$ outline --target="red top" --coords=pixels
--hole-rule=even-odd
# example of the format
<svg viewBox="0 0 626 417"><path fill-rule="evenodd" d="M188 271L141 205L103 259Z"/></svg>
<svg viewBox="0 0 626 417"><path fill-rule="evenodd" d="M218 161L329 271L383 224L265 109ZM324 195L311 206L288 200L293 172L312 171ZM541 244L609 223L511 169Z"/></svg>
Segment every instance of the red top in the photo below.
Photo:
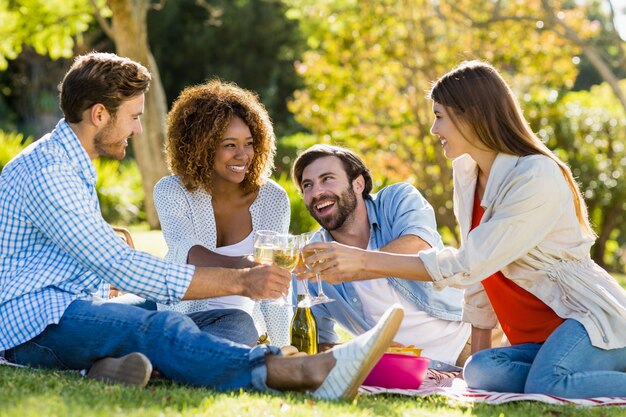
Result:
<svg viewBox="0 0 626 417"><path fill-rule="evenodd" d="M560 317L547 305L531 293L521 287L498 271L481 282L485 289L501 326L511 345L526 343L543 343L547 338L564 320ZM475 193L473 208L471 229L478 226L483 215L484 211L476 194Z"/></svg>

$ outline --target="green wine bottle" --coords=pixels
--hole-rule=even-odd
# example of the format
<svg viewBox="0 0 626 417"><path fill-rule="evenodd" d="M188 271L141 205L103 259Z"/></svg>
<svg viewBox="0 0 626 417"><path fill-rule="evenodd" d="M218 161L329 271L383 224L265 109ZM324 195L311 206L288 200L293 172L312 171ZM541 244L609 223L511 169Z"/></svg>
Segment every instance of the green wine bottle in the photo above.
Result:
<svg viewBox="0 0 626 417"><path fill-rule="evenodd" d="M316 354L318 351L318 339L317 324L310 307L303 307L297 306L291 323L290 332L290 344L298 349L298 351L307 353L308 354ZM298 303L305 298L304 294L299 294L297 298Z"/></svg>

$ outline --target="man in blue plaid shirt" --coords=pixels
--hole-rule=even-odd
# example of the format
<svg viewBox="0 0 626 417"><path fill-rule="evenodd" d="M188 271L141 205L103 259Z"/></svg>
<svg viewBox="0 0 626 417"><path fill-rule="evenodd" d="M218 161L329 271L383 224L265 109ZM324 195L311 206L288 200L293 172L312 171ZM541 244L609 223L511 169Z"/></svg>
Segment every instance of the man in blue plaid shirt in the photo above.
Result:
<svg viewBox="0 0 626 417"><path fill-rule="evenodd" d="M190 318L177 312L155 312L128 305L108 302L109 283L122 290L162 303L235 294L257 298L277 298L288 289L291 277L287 271L271 265L237 269L176 264L132 249L123 243L101 216L95 188L96 176L92 160L101 156L122 160L129 139L142 132L140 120L144 107L144 97L151 78L146 68L135 62L112 54L93 53L77 58L60 85L60 102L64 115L52 132L28 147L5 167L0 177L0 347L9 361L32 366L61 369L90 369L89 375L95 378L141 385L148 383L153 364L165 377L184 383L223 390L243 388L313 391L313 395L322 398L352 397L361 382L393 338L402 316L402 309L392 309L370 333L333 352L305 357L282 357L278 347L261 345L252 348L234 343L200 330Z"/></svg>

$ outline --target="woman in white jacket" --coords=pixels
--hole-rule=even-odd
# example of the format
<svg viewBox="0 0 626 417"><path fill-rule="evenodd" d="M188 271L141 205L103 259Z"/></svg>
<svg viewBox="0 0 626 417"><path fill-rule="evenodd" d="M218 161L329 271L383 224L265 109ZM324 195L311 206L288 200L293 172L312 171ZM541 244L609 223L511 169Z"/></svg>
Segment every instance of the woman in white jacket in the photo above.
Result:
<svg viewBox="0 0 626 417"><path fill-rule="evenodd" d="M453 160L455 214L459 222L462 240L460 248L430 249L415 256L390 254L353 249L334 243L317 243L312 246L326 251L319 253L317 269L326 280L336 283L348 279L357 271L366 271L372 276L388 275L417 280L432 280L435 286L465 288L464 319L472 324L472 355L464 367L464 377L470 387L503 392L541 393L572 398L608 396L626 396L626 292L601 268L590 259L589 252L595 236L588 222L586 206L569 167L548 149L531 130L510 88L492 66L478 61L464 63L439 79L430 91L435 119L431 130L439 139L446 157ZM490 349L490 333L499 321L512 346Z"/></svg>

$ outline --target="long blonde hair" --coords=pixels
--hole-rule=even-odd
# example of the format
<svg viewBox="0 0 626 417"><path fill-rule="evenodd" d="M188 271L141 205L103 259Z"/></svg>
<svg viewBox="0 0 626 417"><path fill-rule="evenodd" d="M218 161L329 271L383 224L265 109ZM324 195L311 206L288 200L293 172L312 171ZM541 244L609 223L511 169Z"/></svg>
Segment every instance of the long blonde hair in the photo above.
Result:
<svg viewBox="0 0 626 417"><path fill-rule="evenodd" d="M531 130L512 91L502 77L494 67L486 63L478 61L466 61L447 73L434 83L429 93L429 99L452 110L449 115L457 127L459 119L468 125L480 142L489 149L498 152L520 156L541 154L550 158L559 166L573 194L577 217L583 232L590 236L596 236L590 225L586 205L569 166L555 155Z"/></svg>

